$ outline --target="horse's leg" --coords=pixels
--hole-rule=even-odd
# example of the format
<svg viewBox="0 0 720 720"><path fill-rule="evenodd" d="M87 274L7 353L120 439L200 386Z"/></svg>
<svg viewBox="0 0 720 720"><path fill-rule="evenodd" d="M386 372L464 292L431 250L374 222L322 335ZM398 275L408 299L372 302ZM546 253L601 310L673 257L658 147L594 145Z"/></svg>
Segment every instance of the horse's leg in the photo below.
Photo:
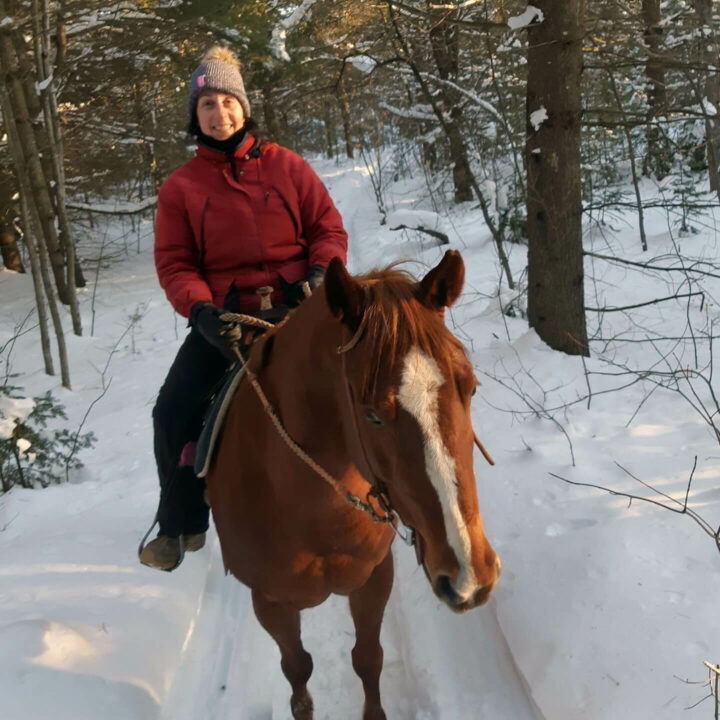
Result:
<svg viewBox="0 0 720 720"><path fill-rule="evenodd" d="M363 720L386 720L386 716L382 708L380 696L379 680L383 662L383 652L379 639L384 610L393 584L393 561L392 552L388 551L386 557L375 569L365 585L349 595L350 608L356 631L356 642L352 652L353 667L362 681L365 693L365 702Z"/></svg>
<svg viewBox="0 0 720 720"><path fill-rule="evenodd" d="M291 684L292 692L290 704L294 720L313 720L313 702L306 685L311 675L313 668L312 658L305 650L301 641L299 611L289 606L270 601L253 590L252 597L255 614L260 623L276 642L281 652L281 665L284 675Z"/></svg>

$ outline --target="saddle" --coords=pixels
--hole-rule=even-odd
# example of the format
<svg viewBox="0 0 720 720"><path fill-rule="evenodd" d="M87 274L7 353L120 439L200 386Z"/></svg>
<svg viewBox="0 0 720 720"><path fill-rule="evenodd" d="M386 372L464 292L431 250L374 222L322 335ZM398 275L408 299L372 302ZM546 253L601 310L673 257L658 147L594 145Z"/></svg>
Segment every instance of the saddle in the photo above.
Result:
<svg viewBox="0 0 720 720"><path fill-rule="evenodd" d="M205 477L210 467L216 442L220 434L227 411L236 389L244 376L245 366L238 361L231 369L218 393L213 400L203 425L200 436L195 446L195 452L192 461L195 475L201 478ZM191 464L189 458L181 458L181 464Z"/></svg>

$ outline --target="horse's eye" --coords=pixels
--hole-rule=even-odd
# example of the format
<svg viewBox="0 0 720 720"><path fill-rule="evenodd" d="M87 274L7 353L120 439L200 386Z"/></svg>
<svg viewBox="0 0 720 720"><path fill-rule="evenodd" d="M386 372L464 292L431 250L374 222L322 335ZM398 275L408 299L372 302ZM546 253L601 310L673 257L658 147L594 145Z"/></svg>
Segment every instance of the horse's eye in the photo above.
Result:
<svg viewBox="0 0 720 720"><path fill-rule="evenodd" d="M378 415L375 411L369 409L365 411L365 416L366 420L371 423L379 426L384 424L382 419Z"/></svg>
<svg viewBox="0 0 720 720"><path fill-rule="evenodd" d="M477 391L477 386L474 386L471 393L472 396L476 396L475 395Z"/></svg>

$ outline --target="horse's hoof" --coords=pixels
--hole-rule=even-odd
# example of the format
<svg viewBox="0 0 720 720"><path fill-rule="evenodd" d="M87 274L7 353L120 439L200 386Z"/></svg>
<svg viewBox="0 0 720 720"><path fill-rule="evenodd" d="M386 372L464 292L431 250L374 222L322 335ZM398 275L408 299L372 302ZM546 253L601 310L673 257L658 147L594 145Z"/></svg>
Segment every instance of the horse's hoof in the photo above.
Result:
<svg viewBox="0 0 720 720"><path fill-rule="evenodd" d="M384 711L381 706L377 706L373 708L369 708L366 706L363 716L363 720L387 720L386 715Z"/></svg>
<svg viewBox="0 0 720 720"><path fill-rule="evenodd" d="M298 698L292 697L290 702L291 710L294 720L313 720L314 708L312 698L308 691L306 689L303 694Z"/></svg>

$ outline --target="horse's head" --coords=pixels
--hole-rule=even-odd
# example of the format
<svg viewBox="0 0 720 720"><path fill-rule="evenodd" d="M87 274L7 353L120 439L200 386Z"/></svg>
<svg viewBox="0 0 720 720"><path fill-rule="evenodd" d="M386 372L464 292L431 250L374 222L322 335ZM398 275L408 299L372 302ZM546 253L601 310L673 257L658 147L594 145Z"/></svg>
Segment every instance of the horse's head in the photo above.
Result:
<svg viewBox="0 0 720 720"><path fill-rule="evenodd" d="M353 279L338 261L331 261L325 277L325 294L330 311L345 326L344 369L354 415L345 424L354 462L368 480L384 487L394 510L417 532L418 554L435 594L455 611L465 611L486 602L500 574L500 561L485 536L478 506L473 460L474 437L469 404L478 383L463 348L444 325L444 308L452 305L460 293L464 278L464 264L458 252L448 251L441 262L418 283L398 271L386 270Z"/></svg>

